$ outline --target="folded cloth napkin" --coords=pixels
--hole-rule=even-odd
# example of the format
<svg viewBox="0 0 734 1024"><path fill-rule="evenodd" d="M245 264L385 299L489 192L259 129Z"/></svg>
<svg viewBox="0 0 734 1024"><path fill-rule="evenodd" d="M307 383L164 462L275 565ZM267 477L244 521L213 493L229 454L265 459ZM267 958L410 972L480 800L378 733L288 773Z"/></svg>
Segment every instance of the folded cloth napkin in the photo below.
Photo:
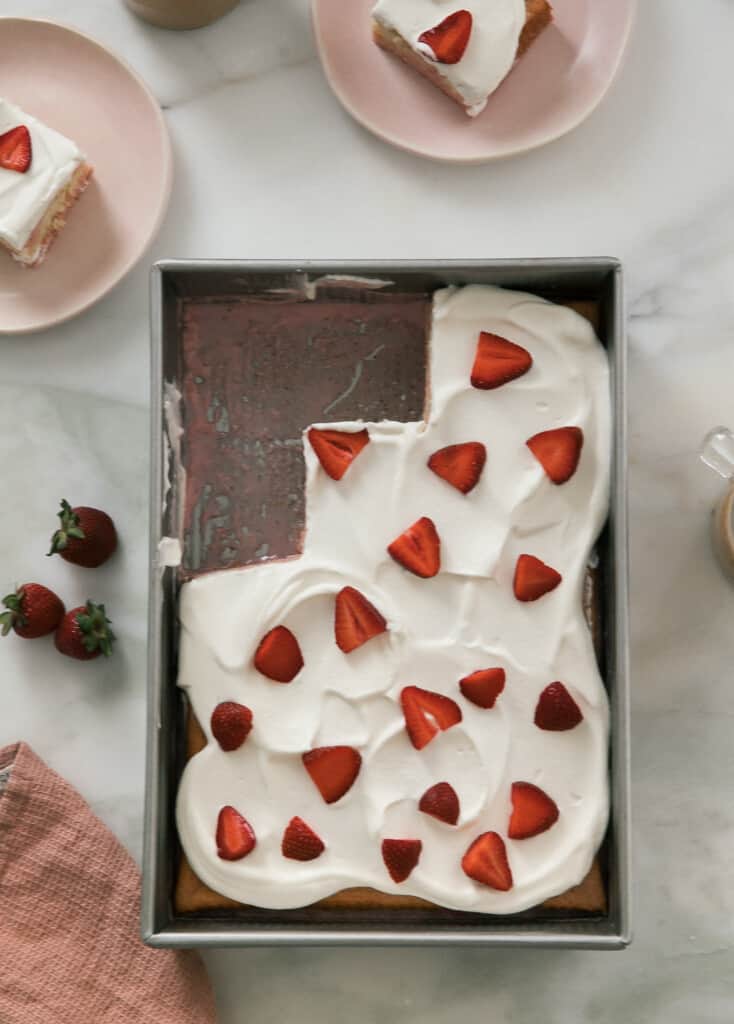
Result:
<svg viewBox="0 0 734 1024"><path fill-rule="evenodd" d="M204 966L196 953L149 949L139 938L140 877L134 861L76 791L22 743L0 749L0 1024L203 1024L216 1021L213 998Z"/></svg>

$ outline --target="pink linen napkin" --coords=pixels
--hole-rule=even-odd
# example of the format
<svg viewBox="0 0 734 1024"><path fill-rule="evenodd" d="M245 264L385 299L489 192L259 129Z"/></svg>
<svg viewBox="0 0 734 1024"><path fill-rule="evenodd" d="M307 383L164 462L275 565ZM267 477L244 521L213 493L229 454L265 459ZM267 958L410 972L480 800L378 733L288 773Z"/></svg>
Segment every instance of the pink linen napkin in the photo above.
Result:
<svg viewBox="0 0 734 1024"><path fill-rule="evenodd" d="M133 860L78 793L22 743L0 750L0 1024L213 1024L216 1018L212 994L204 966L196 953L149 949L139 938L140 875Z"/></svg>

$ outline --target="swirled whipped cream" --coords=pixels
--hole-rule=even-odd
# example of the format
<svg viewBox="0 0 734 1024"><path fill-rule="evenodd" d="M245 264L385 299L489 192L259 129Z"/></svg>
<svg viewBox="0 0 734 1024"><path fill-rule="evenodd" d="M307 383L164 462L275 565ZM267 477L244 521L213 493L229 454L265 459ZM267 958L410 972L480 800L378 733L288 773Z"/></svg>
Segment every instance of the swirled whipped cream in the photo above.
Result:
<svg viewBox="0 0 734 1024"><path fill-rule="evenodd" d="M460 9L469 11L472 16L472 28L467 47L457 64L436 63L436 67L462 97L469 114L474 117L483 110L490 94L494 92L512 68L516 57L520 35L526 20L525 0L460 0L451 4L444 0L379 0L372 12L373 19L385 28L398 34L424 59L432 59L431 51L420 39L422 34L438 25L446 18Z"/></svg>
<svg viewBox="0 0 734 1024"><path fill-rule="evenodd" d="M5 99L0 99L0 135L23 124L30 132L32 151L31 165L24 174L0 166L0 240L15 250L23 250L33 231L59 192L69 181L77 169L85 160L84 155L74 142Z"/></svg>
<svg viewBox="0 0 734 1024"><path fill-rule="evenodd" d="M436 292L430 343L430 402L424 421L327 424L332 429L367 429L371 440L338 482L327 475L305 439L307 526L304 550L298 558L205 575L181 587L180 681L210 742L184 769L176 815L183 848L196 874L212 889L241 902L272 908L301 907L352 885L419 896L445 907L491 913L520 912L583 881L607 823L607 700L581 606L587 559L607 514L610 434L607 356L587 321L568 309L529 295L481 285ZM480 330L495 333L528 349L534 362L526 375L488 392L471 387L470 376ZM463 719L418 750L410 742L400 704L400 691L411 684L450 697L460 706ZM363 757L359 776L342 799L327 805L306 771L300 755L314 747L352 745ZM388 629L347 655L334 640L334 595L346 585L357 588L387 619ZM407 527L422 516L431 516L441 538L441 572L432 579L418 578L391 559L385 548ZM561 487L551 482L525 441L539 432L563 426L581 427L585 440L577 472ZM427 458L439 448L468 440L485 444L488 458L478 485L466 496L426 469ZM475 882L462 871L462 857L474 838L489 830L503 836L514 885L505 893ZM532 782L552 798L560 812L555 825L533 838L510 840L511 787L514 781ZM305 666L290 684L272 682L255 669L252 658L262 636L283 624L298 638ZM579 725L562 733L541 730L533 722L540 691L561 679L584 716ZM513 593L513 572L520 553L531 553L562 573L562 584L538 600L523 604ZM220 808L231 805L252 825L258 845L240 861L220 859L215 838ZM222 701L238 701L252 711L252 732L238 749L225 753L211 735L211 712ZM505 669L506 685L492 709L482 709L460 695L458 680L489 665ZM323 854L308 863L287 859L280 850L284 829L294 815L306 821L326 845ZM384 837L422 840L421 858L405 882L393 883L380 854ZM460 819L453 827L418 810L418 800L429 786L448 781L460 799Z"/></svg>

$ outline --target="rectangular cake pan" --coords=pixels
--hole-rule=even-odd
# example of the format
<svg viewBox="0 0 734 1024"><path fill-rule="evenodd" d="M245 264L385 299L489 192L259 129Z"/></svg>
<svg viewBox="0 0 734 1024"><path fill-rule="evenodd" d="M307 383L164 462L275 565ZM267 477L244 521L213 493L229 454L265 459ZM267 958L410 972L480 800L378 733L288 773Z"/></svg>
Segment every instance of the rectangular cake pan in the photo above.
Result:
<svg viewBox="0 0 734 1024"><path fill-rule="evenodd" d="M625 321L621 265L611 258L466 261L269 262L166 260L154 265L151 284L152 380L147 779L143 868L142 935L145 942L156 947L225 947L284 944L333 946L468 945L522 947L622 949L630 940L630 756L628 647L626 369ZM171 901L179 852L174 814L175 798L183 762L184 701L176 686L178 570L158 565L160 538L178 536L182 500L164 431L164 385L176 384L180 363L179 310L185 298L251 295L304 282L326 275L349 275L391 281L399 291L430 291L447 285L488 284L532 292L552 300L591 300L599 305L600 336L610 358L614 432L610 516L598 546L602 581L604 651L602 669L611 701L611 819L603 850L608 899L607 914L596 916L531 911L507 917L474 914L448 915L426 911L409 915L371 912L262 911L177 915Z"/></svg>

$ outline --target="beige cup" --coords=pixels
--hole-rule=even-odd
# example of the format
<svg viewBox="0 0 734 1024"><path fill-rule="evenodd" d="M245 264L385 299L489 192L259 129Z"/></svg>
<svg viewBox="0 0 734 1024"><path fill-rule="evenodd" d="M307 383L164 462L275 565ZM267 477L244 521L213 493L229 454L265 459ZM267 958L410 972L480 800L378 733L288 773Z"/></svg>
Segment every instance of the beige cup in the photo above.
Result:
<svg viewBox="0 0 734 1024"><path fill-rule="evenodd" d="M129 8L138 16L156 26L172 29L193 29L205 26L223 16L237 6L238 0L125 0Z"/></svg>
<svg viewBox="0 0 734 1024"><path fill-rule="evenodd" d="M727 481L729 486L713 510L711 529L714 552L722 568L734 580L734 434L725 427L717 427L708 434L703 443L700 454L703 461Z"/></svg>

